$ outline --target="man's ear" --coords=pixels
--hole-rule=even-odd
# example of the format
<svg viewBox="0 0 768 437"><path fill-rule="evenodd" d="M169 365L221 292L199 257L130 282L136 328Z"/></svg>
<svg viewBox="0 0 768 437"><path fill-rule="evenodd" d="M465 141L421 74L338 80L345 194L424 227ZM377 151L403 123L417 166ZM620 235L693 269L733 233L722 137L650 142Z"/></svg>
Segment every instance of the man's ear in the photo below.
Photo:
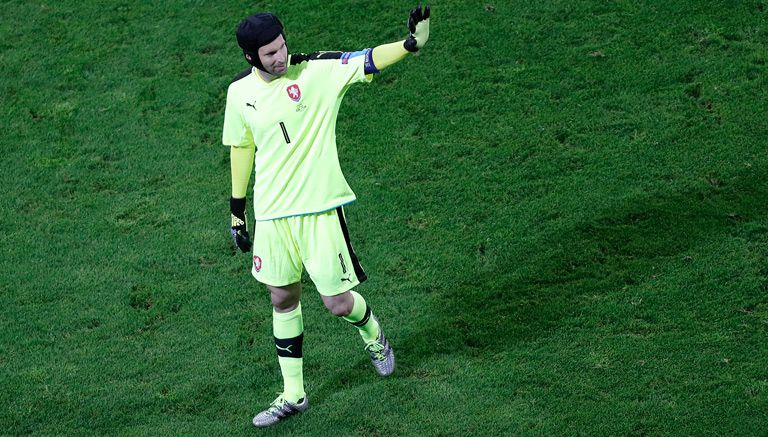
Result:
<svg viewBox="0 0 768 437"><path fill-rule="evenodd" d="M251 55L246 53L245 56L245 57L248 61L252 61L253 60L251 56Z"/></svg>

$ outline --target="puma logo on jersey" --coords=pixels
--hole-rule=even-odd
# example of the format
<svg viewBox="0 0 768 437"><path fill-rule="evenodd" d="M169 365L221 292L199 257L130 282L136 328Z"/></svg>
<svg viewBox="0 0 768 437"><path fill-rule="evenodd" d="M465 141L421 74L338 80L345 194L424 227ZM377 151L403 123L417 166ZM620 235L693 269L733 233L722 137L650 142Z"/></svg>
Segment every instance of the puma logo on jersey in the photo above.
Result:
<svg viewBox="0 0 768 437"><path fill-rule="evenodd" d="M255 106L256 101L254 100L253 104L249 103L245 103L247 104L245 105L254 109L254 111L257 111L257 108Z"/></svg>

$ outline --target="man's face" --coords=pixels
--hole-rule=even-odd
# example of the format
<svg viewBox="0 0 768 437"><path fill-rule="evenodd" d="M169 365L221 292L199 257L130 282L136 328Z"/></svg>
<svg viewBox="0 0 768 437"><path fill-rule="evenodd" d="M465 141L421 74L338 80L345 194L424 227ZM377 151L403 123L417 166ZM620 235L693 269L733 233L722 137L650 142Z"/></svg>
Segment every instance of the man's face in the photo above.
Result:
<svg viewBox="0 0 768 437"><path fill-rule="evenodd" d="M259 48L258 53L261 62L267 72L275 76L279 76L283 75L287 72L288 66L287 64L288 60L287 48L285 42L285 40L282 35L278 35L278 37L270 43Z"/></svg>

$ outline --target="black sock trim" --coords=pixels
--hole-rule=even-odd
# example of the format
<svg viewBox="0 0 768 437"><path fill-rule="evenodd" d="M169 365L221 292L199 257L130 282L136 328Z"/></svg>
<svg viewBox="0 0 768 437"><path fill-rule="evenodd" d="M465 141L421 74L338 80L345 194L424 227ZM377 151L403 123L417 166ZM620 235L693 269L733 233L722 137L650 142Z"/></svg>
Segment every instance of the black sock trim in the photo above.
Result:
<svg viewBox="0 0 768 437"><path fill-rule="evenodd" d="M274 340L276 347L277 355L281 357L296 358L303 358L303 352L302 348L303 340L303 333L296 337L285 339L280 339L274 336Z"/></svg>
<svg viewBox="0 0 768 437"><path fill-rule="evenodd" d="M353 325L357 327L361 327L365 326L368 322L371 316L372 311L371 310L370 306L366 305L366 311L364 316L360 321L352 323Z"/></svg>

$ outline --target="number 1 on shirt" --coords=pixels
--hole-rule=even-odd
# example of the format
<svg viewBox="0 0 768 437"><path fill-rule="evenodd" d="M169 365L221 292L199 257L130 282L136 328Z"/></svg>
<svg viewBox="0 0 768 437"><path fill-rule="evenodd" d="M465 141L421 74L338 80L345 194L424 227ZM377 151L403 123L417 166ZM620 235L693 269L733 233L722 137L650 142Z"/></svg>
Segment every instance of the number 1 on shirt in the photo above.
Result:
<svg viewBox="0 0 768 437"><path fill-rule="evenodd" d="M286 142L288 144L290 144L290 139L289 137L284 123L281 121L279 123Z"/></svg>

